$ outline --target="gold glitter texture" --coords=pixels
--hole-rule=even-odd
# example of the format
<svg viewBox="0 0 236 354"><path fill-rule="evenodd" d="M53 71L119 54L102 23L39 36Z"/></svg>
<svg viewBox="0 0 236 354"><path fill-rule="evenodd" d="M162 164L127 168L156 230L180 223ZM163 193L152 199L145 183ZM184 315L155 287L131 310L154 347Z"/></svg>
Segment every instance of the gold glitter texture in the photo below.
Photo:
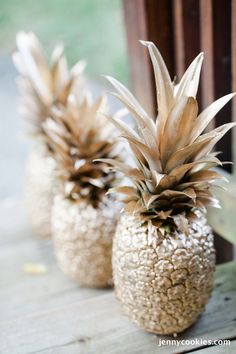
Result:
<svg viewBox="0 0 236 354"><path fill-rule="evenodd" d="M85 286L102 288L111 285L112 279L112 267L111 262L112 242L119 214L119 209L117 204L105 196L98 208L94 208L90 203L83 201L76 201L70 200L62 195L56 195L52 215L52 224L55 256L62 271L72 279L79 284Z"/></svg>
<svg viewBox="0 0 236 354"><path fill-rule="evenodd" d="M213 275L215 267L215 256L212 231L202 213L196 211L198 218L194 221L188 221L189 233L188 237L181 232L173 234L166 233L163 237L155 231L155 226L151 231L137 218L124 212L118 225L113 244L113 274L117 297L122 303L124 311L134 322L147 331L164 335L177 333L181 332L190 326L198 319L210 297L213 286Z"/></svg>

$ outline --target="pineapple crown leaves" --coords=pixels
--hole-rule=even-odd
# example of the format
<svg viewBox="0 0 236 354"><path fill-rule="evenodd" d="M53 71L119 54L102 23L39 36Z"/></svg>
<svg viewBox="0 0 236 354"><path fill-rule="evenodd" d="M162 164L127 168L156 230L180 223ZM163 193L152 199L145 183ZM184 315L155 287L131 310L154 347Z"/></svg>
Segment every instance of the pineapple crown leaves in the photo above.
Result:
<svg viewBox="0 0 236 354"><path fill-rule="evenodd" d="M120 155L120 149L113 135L114 129L112 124L107 124L107 120L97 112L100 110L108 110L106 96L102 96L93 102L91 95L87 93L81 102L76 96L70 95L66 107L54 108L52 117L47 119L42 125L46 133L48 143L51 147L52 153L58 162L58 175L64 183L66 195L74 200L85 199L90 202L96 207L108 190L115 184L116 174L111 172L107 163L101 162L94 162L95 159L104 158L117 160Z"/></svg>
<svg viewBox="0 0 236 354"><path fill-rule="evenodd" d="M16 37L16 42L18 51L13 54L13 61L20 75L18 82L19 89L21 93L21 102L20 111L25 118L30 122L33 127L33 133L44 135L42 127L42 123L47 117L51 115L51 110L54 105L65 105L70 94L77 92L80 94L83 90L84 83L84 79L82 75L85 65L85 61L79 61L69 72L67 61L64 54L64 50L62 45L57 45L53 51L51 57L50 62L47 61L40 43L34 33L19 32Z"/></svg>
<svg viewBox="0 0 236 354"><path fill-rule="evenodd" d="M216 144L236 123L227 123L207 133L203 133L209 123L225 104L234 97L235 93L229 94L215 101L198 115L198 107L196 99L203 57L202 52L198 55L188 68L180 81L177 85L171 81L167 68L161 55L153 43L141 41L148 49L153 66L156 86L158 109L157 117L153 118L149 116L129 90L114 78L106 77L117 91L113 94L124 104L133 116L137 129L133 129L119 119L109 118L121 132L122 136L128 143L135 161L135 167L109 159L103 161L108 163L116 170L120 171L132 181L133 186L125 186L113 189L110 191L125 194L124 202L126 211L136 214L144 220L151 221L154 225L165 228L168 224L186 229L186 217L193 215L192 210L198 208L205 210L206 204L219 208L219 204L212 194L211 187L219 180L225 178L210 168L223 165L212 150Z"/></svg>

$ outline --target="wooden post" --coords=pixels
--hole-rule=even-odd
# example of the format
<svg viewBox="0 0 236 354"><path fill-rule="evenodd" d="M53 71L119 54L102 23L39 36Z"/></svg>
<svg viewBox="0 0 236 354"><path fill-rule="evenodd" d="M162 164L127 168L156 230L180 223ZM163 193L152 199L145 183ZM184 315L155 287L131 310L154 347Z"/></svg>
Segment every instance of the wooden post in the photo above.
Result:
<svg viewBox="0 0 236 354"><path fill-rule="evenodd" d="M231 37L232 55L233 60L232 61L232 91L236 93L236 0L232 0L231 17L232 26L231 27L232 33ZM234 169L233 173L235 181L236 181L236 127L233 131L233 153L232 151L234 164ZM236 122L236 99L234 99L232 103L232 120Z"/></svg>
<svg viewBox="0 0 236 354"><path fill-rule="evenodd" d="M200 0L200 45L201 49L204 53L204 64L202 70L201 78L202 98L202 105L204 109L206 107L214 101L214 81L213 58L214 55L213 50L213 29L212 4L212 0ZM211 123L211 130L214 126L214 123Z"/></svg>
<svg viewBox="0 0 236 354"><path fill-rule="evenodd" d="M156 107L153 74L146 48L142 48L138 41L140 39L151 40L158 46L165 60L173 78L176 73L179 78L190 63L200 51L204 51L205 57L200 88L198 98L200 109L204 108L214 100L236 89L236 42L235 38L236 28L236 0L123 0L124 10L132 78L133 89L138 99L148 108L149 112L156 112ZM222 227L217 211L210 210L209 217L215 230L228 239L232 241L234 222L230 218L225 207L225 213L222 209L220 216L224 219L226 228ZM233 253L233 245L216 235L217 258L219 262L231 260ZM223 151L222 160L232 160L232 141L230 133L217 144L217 150ZM232 120L231 104L228 104L216 117L216 127ZM229 192L220 195L223 202L236 206L236 196L230 192L234 187L230 184ZM232 81L231 78L231 57L233 58L232 65ZM236 98L233 108L236 115ZM232 7L232 22L231 19L231 5ZM236 157L236 143L234 149ZM214 127L214 122L210 127Z"/></svg>
<svg viewBox="0 0 236 354"><path fill-rule="evenodd" d="M123 0L124 16L126 28L128 48L130 63L133 91L136 96L144 106L152 115L156 116L156 104L153 73L147 49L141 45L139 41L140 39L153 41L159 48L173 77L174 74L174 60L173 56L174 52L173 46L172 15L171 11L172 7L172 1L170 0L161 1L151 0Z"/></svg>
<svg viewBox="0 0 236 354"><path fill-rule="evenodd" d="M173 11L174 33L174 44L175 52L176 72L178 80L183 74L186 69L192 61L199 53L201 51L200 42L200 11L199 2L194 0L174 0L173 3ZM197 98L198 100L199 108L201 108L202 104L201 86L200 85Z"/></svg>
<svg viewBox="0 0 236 354"><path fill-rule="evenodd" d="M215 0L212 2L213 6L213 33L214 53L213 57L214 79L214 95L216 99L226 94L231 92L232 88L231 75L231 0ZM223 152L220 156L223 161L232 161L232 131L230 131L221 139L217 145L217 150ZM231 103L230 101L217 115L215 119L216 125L217 126L231 121L232 118ZM231 170L231 165L226 165L225 169L230 172Z"/></svg>

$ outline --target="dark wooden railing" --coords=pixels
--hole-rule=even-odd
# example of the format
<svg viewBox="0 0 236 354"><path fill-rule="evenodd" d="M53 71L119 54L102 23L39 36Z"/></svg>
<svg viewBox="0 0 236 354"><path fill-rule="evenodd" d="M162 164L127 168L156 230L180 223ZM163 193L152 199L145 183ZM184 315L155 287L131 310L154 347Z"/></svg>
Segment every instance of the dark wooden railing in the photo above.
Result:
<svg viewBox="0 0 236 354"><path fill-rule="evenodd" d="M130 62L132 83L134 93L151 113L156 112L156 107L154 83L151 65L146 48L139 44L139 39L153 41L159 48L167 64L169 70L173 78L177 74L177 78L181 77L186 68L199 52L203 51L205 55L198 98L200 109L204 108L214 100L236 89L236 0L123 0L124 13ZM236 175L231 166L227 165L226 169L229 174L230 182L227 192L220 192L219 196L223 207L221 211L209 210L209 219L215 231L230 241L235 239L236 229ZM235 160L236 156L236 129L228 134L217 144L217 150L222 152L221 159L225 161ZM233 259L233 247L231 243L216 235L217 262L222 262ZM234 120L236 115L236 98L232 104L228 104L216 117L212 127Z"/></svg>

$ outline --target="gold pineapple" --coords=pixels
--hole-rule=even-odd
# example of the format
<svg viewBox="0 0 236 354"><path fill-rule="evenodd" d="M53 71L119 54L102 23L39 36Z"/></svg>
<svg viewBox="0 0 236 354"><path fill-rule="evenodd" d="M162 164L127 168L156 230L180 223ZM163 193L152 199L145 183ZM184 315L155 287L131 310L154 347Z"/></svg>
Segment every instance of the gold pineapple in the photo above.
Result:
<svg viewBox="0 0 236 354"><path fill-rule="evenodd" d="M157 48L150 42L142 42L148 48L154 70L158 105L158 113L155 121L149 116L129 91L120 83L114 79L107 77L116 89L115 95L121 100L131 113L136 123L136 130L129 127L121 120L106 116L121 132L123 137L129 144L134 161L133 166L108 159L101 160L110 164L114 170L120 171L131 180L131 185L125 185L114 188L109 191L124 194L124 207L113 242L113 274L116 293L122 304L125 313L135 322L147 331L160 334L172 334L181 332L193 324L202 312L212 292L215 263L215 255L212 231L206 220L206 205L220 207L212 192L212 184L223 177L211 168L221 164L215 153L211 152L217 142L235 123L225 124L207 133L202 133L215 114L235 95L231 94L223 97L210 105L199 116L196 98L203 55L199 55L188 68L178 86L172 82L164 62Z"/></svg>
<svg viewBox="0 0 236 354"><path fill-rule="evenodd" d="M112 276L111 254L112 248L112 241L119 213L119 208L117 203L105 194L115 182L116 174L112 173L106 163L93 161L99 158L117 158L119 149L113 136L113 126L98 114L98 110L104 109L106 104L103 96L93 102L87 95L82 102L77 102L76 97L71 96L65 109L55 112L54 120L49 119L44 125L57 163L57 172L61 182L62 189L55 198L52 214L52 231L55 253L59 266L63 272L80 285L96 287L105 287L111 284Z"/></svg>
<svg viewBox="0 0 236 354"><path fill-rule="evenodd" d="M21 95L20 111L32 128L30 132L34 139L34 145L29 157L26 167L25 198L28 215L33 230L38 234L42 236L49 236L51 232L50 224L51 214L51 207L53 200L56 185L55 168L55 162L50 153L50 146L46 140L43 125L44 120L51 116L51 111L54 106L60 107L65 105L70 94L76 91L78 95L82 92L83 84L82 74L84 63L82 62L77 63L69 72L67 66L67 62L63 52L63 48L60 44L55 48L51 56L50 65L47 61L37 37L32 33L19 32L16 39L18 51L13 56L13 60L19 72L20 76L18 80L18 84Z"/></svg>

